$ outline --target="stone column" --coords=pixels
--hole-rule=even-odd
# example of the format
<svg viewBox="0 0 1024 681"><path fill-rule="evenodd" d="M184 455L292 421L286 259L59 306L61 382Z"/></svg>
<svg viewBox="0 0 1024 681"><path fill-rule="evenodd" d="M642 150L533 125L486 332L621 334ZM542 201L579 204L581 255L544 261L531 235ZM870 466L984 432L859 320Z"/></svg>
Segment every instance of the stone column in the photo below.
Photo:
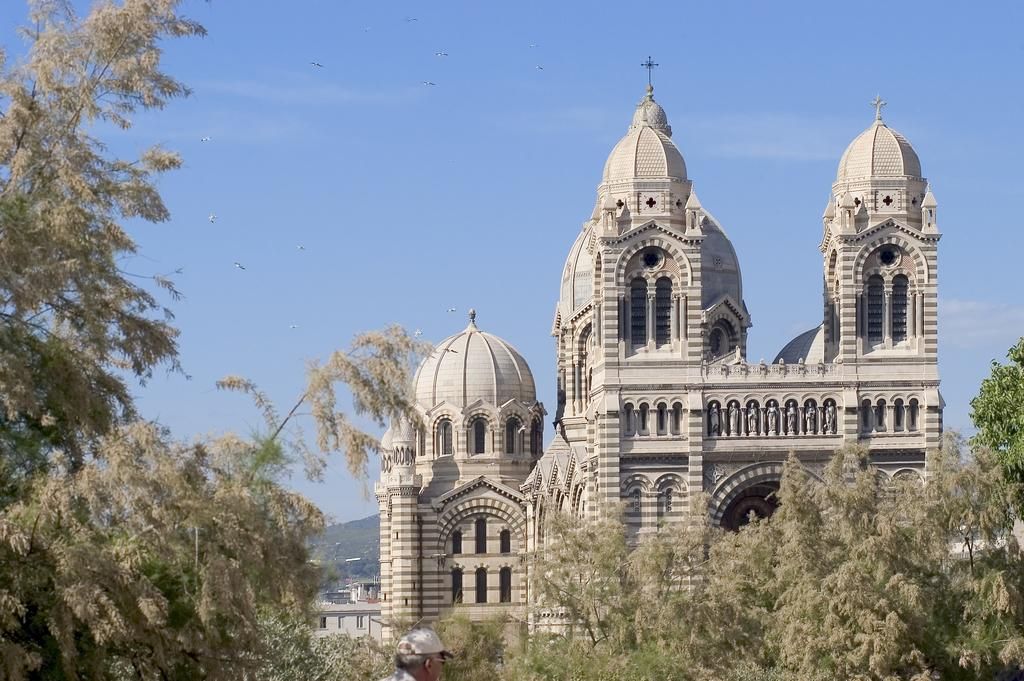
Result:
<svg viewBox="0 0 1024 681"><path fill-rule="evenodd" d="M678 313L679 297L678 295L673 295L671 301L670 335L670 342L673 343L678 340L680 336L678 328L678 323L679 317Z"/></svg>
<svg viewBox="0 0 1024 681"><path fill-rule="evenodd" d="M649 285L647 297L647 316L646 320L647 338L647 346L650 350L656 348L655 327L656 329L655 316L655 295L652 291Z"/></svg>
<svg viewBox="0 0 1024 681"><path fill-rule="evenodd" d="M883 336L885 347L892 347L892 286L890 281L885 283L883 297Z"/></svg>

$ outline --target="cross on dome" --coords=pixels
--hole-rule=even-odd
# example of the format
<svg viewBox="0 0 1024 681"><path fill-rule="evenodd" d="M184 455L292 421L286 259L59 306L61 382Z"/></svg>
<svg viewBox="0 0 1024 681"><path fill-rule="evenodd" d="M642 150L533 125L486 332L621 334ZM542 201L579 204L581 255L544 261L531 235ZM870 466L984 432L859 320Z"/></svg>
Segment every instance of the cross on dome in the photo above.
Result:
<svg viewBox="0 0 1024 681"><path fill-rule="evenodd" d="M875 109L875 121L882 121L882 116L881 111L883 106L887 105L887 102L883 101L880 96L876 94L876 96L870 103Z"/></svg>
<svg viewBox="0 0 1024 681"><path fill-rule="evenodd" d="M649 91L652 87L652 76L653 68L654 68L660 65L653 62L652 58L649 56L646 62L645 62L640 65L648 70L648 85Z"/></svg>

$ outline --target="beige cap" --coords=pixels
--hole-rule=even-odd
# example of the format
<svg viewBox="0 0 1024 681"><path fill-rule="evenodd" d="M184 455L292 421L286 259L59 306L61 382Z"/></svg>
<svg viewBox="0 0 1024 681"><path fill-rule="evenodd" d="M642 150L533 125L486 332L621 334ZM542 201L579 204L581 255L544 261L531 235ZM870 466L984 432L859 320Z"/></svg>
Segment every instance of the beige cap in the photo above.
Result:
<svg viewBox="0 0 1024 681"><path fill-rule="evenodd" d="M399 640L397 647L398 655L438 655L446 659L453 657L452 653L446 650L444 645L439 637L431 628L418 628L410 631Z"/></svg>

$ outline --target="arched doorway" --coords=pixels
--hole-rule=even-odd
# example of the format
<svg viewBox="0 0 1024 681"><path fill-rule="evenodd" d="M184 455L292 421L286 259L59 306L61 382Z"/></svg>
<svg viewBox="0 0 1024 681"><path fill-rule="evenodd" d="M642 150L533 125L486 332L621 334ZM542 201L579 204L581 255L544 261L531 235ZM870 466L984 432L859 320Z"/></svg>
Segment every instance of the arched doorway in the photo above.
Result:
<svg viewBox="0 0 1024 681"><path fill-rule="evenodd" d="M753 519L764 519L770 517L778 507L777 493L780 485L775 481L764 481L745 488L731 499L722 514L720 522L723 528L733 531L737 531Z"/></svg>

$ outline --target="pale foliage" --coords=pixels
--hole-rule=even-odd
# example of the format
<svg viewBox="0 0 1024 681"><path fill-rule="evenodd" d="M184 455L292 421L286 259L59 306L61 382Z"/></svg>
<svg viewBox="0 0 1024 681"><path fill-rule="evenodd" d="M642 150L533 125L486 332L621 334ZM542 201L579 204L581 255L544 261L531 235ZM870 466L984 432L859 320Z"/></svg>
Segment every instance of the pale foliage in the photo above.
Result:
<svg viewBox="0 0 1024 681"><path fill-rule="evenodd" d="M358 479L367 479L369 458L379 449L379 438L361 427L338 403L337 387L346 387L354 414L381 428L402 417L420 426L411 387L413 370L430 346L409 335L401 326L393 325L382 330L357 334L348 350L334 352L323 362L309 362L306 389L282 419L270 398L249 379L231 375L218 381L219 388L248 394L262 414L270 441L281 441L291 457L303 459L308 476L315 478L320 475L329 455L340 452L344 456L350 473ZM315 446L309 445L302 429L292 422L303 406L308 407L315 436Z"/></svg>
<svg viewBox="0 0 1024 681"><path fill-rule="evenodd" d="M305 499L278 486L256 461L251 444L231 437L204 444L184 445L172 442L153 425L134 424L116 432L99 443L103 462L87 462L72 477L57 472L37 481L31 497L5 510L0 526L0 640L5 678L16 681L39 669L51 678L101 678L115 672L141 680L202 673L205 678L231 678L247 665L247 652L260 647L257 615L262 604L304 611L313 596L318 570L307 561L306 542L322 528L322 514Z"/></svg>
<svg viewBox="0 0 1024 681"><path fill-rule="evenodd" d="M819 481L793 457L785 465L778 512L768 521L754 522L737 533L723 533L697 520L644 537L631 552L623 524L614 516L583 524L561 517L550 522L544 551L534 559L532 588L540 601L536 615L565 624L560 634L534 636L527 654L513 661L514 679L672 679L703 681L726 678L773 681L923 681L927 679L991 679L1024 663L1024 562L1010 531L1017 485L1004 479L996 458L984 449L962 462L959 439L949 437L942 451L931 453L927 486L913 479L890 482L866 463L866 451L854 448L839 450Z"/></svg>
<svg viewBox="0 0 1024 681"><path fill-rule="evenodd" d="M176 330L169 324L170 312L118 265L137 250L121 222L131 218L160 223L169 215L153 183L158 174L181 165L177 155L155 147L130 160L113 157L96 134L106 123L127 129L133 111L161 107L170 99L188 94L185 87L159 69L162 40L205 33L201 26L176 14L180 0L130 0L98 3L83 21L74 16L69 3L62 0L34 0L31 4L31 27L22 31L29 45L27 57L15 66L0 60L0 273L0 450L28 430L39 432L46 444L63 450L73 465L79 465L92 441L135 413L125 375L146 379L158 364L177 369ZM149 279L176 297L172 283L160 276Z"/></svg>

